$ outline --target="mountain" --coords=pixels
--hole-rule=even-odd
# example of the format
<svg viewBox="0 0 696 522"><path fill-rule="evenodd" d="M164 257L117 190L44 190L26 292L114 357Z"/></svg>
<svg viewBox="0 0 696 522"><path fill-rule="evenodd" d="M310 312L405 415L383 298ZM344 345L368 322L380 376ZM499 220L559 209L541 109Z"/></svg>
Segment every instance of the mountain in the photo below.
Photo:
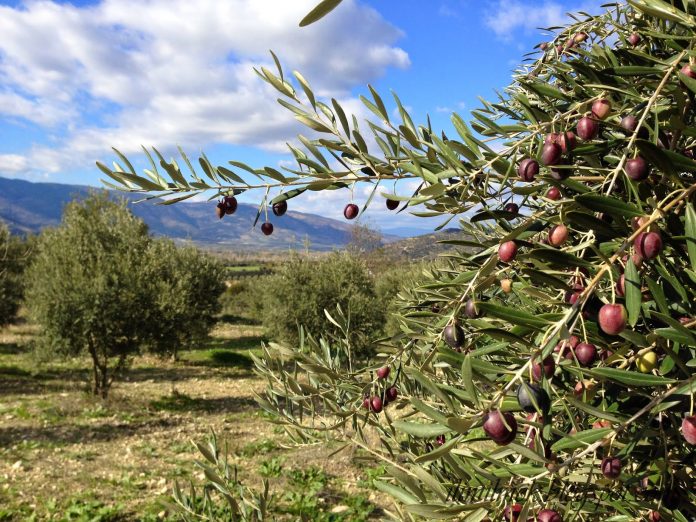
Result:
<svg viewBox="0 0 696 522"><path fill-rule="evenodd" d="M274 231L271 236L263 236L259 226L252 228L258 207L240 203L235 214L219 220L215 217L215 204L211 202L184 202L174 205L162 206L150 201L134 204L142 195L113 192L114 197L124 197L134 203L129 203L131 210L148 224L153 235L164 236L177 240L190 240L202 247L218 249L253 250L302 249L307 239L311 250L329 250L345 246L350 240L352 225L316 215L290 211L285 216L273 219ZM0 221L4 221L14 233L35 233L46 227L59 225L64 205L76 198L84 198L93 188L85 186L50 183L37 183L0 177ZM386 242L397 238L384 236Z"/></svg>
<svg viewBox="0 0 696 522"><path fill-rule="evenodd" d="M471 240L473 239L460 229L449 228L434 233L426 234L408 238L386 244L381 248L385 253L393 257L415 260L434 259L441 254L451 251L458 250L467 250L467 247L451 244L441 243L441 241L466 240Z"/></svg>

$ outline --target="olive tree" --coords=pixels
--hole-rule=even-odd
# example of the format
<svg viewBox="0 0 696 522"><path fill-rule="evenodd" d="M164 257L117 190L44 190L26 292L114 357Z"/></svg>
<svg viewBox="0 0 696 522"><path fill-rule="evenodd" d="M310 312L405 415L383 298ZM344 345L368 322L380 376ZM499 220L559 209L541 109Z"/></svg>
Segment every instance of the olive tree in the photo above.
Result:
<svg viewBox="0 0 696 522"><path fill-rule="evenodd" d="M151 239L146 224L128 210L125 201L113 202L106 192L67 204L60 226L43 231L37 243L35 256L27 272L26 302L33 318L41 326L40 345L50 353L73 355L87 354L92 361L93 373L92 393L106 397L116 374L126 367L128 356L146 348L174 353L182 344L202 335L212 324L212 316L217 310L217 300L223 289L222 270L216 263L190 250L178 250L168 243Z"/></svg>
<svg viewBox="0 0 696 522"><path fill-rule="evenodd" d="M263 325L269 336L290 345L295 345L299 340L299 327L303 326L308 334L329 337L342 334L332 320L338 306L349 319L348 334L355 356L369 353L370 340L382 332L384 321L384 307L375 290L375 281L363 262L355 256L343 253L333 253L319 260L296 255L284 263L264 281L260 302Z"/></svg>
<svg viewBox="0 0 696 522"><path fill-rule="evenodd" d="M306 340L301 349L271 344L255 364L269 385L260 402L300 442L328 437L346 442L387 466L389 478L374 485L397 500L394 519L523 520L692 520L694 516L696 349L696 174L694 126L696 3L685 0L633 0L609 5L600 16L580 14L537 47L498 98L473 111L470 123L454 113L449 134L415 123L396 95L397 120L374 88L362 100L377 118L365 123L347 115L336 100L319 100L302 74L286 75L276 58L277 72L262 67L257 73L280 93L280 103L312 131L312 138L299 137L304 148L290 147L298 165L282 173L270 167L257 169L235 161L220 167L201 157L202 172L188 180L175 161L160 157L158 173L140 177L122 157L114 169L98 165L122 190L180 197L211 189L226 196L257 188L287 190L261 205L289 202L307 190L327 190L369 183L394 209L396 200L418 214L456 219L471 239L458 241L462 251L426 271L424 280L404 293L398 317L401 333L379 343L379 357L360 369L346 367L337 355L347 345ZM401 180L418 180L418 189L408 195L379 188L382 183L399 188ZM341 2L325 0L304 20L311 23ZM369 148L365 133L370 132L377 149Z"/></svg>
<svg viewBox="0 0 696 522"><path fill-rule="evenodd" d="M211 256L202 253L194 247L177 247L171 240L157 239L152 242L148 251L148 259L147 268L150 273L148 290L154 303L150 325L153 330L151 334L150 349L158 353L172 355L176 360L179 349L205 340L221 309L220 297L225 290L225 270L222 264Z"/></svg>
<svg viewBox="0 0 696 522"><path fill-rule="evenodd" d="M11 323L16 317L21 304L23 293L23 282L22 273L29 257L29 248L27 242L13 236L6 225L0 223L0 325Z"/></svg>

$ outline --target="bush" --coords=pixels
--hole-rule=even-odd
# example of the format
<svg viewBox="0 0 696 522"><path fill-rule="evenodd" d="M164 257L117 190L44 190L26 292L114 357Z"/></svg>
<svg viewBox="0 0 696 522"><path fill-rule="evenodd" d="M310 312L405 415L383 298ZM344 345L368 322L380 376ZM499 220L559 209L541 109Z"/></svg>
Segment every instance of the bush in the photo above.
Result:
<svg viewBox="0 0 696 522"><path fill-rule="evenodd" d="M29 256L29 247L27 242L11 235L7 226L0 224L0 325L8 324L14 320L20 307L23 295L23 272Z"/></svg>
<svg viewBox="0 0 696 522"><path fill-rule="evenodd" d="M415 263L409 264L402 262L397 265L387 268L375 275L375 291L379 301L385 312L385 321L383 333L388 336L393 336L400 332L398 313L399 309L402 305L402 300L398 297L401 292L412 287L418 280L422 279L422 273L426 265L423 263Z"/></svg>
<svg viewBox="0 0 696 522"><path fill-rule="evenodd" d="M264 69L259 73L278 90L301 121L322 135L307 146L310 155L328 165L323 153L342 156L343 169L333 172L293 148L305 185L297 181L273 203L312 190L340 188L346 181L369 183L416 179L419 188L406 200L427 207L422 213L449 218L468 213L459 223L471 239L456 240L469 251L448 255L447 263L429 270L421 284L404 293L399 318L402 333L380 347L385 359L357 370L344 364L345 344L306 339L300 349L272 344L255 363L270 384L260 403L300 441L317 441L326 436L345 441L387 465L387 479L375 481L375 487L397 499L394 519L525 520L693 520L696 516L695 464L696 322L696 127L695 123L696 71L691 43L696 36L696 3L679 0L631 0L630 5L612 4L598 17L579 15L514 74L514 81L496 103L484 103L470 124L453 114L454 133L449 137L427 125L417 126L395 96L401 122L390 123L391 111L374 89L364 101L380 123L371 123L380 151L369 151L355 119L349 120L334 99L330 105L316 100L304 80L299 87L308 92L309 105L294 90L288 77ZM221 193L252 188L245 183L223 186L207 171L208 185ZM310 21L339 3L324 1L310 17ZM392 368L389 377L375 375L379 366ZM170 175L176 188L187 191L187 185Z"/></svg>
<svg viewBox="0 0 696 522"><path fill-rule="evenodd" d="M174 351L184 343L202 335L212 323L212 314L217 311L217 300L223 288L221 266L191 250L178 250L169 242L152 240L144 223L129 212L125 203L110 202L106 193L93 195L81 202L72 202L66 207L61 225L54 229L44 231L38 241L36 255L28 269L26 299L31 315L41 327L40 346L49 353L74 355L88 353L93 365L93 392L105 397L116 373L125 368L127 357L144 347Z"/></svg>
<svg viewBox="0 0 696 522"><path fill-rule="evenodd" d="M311 335L334 336L341 333L327 317L324 310L334 315L338 305L350 319L349 330L349 340L356 354L366 354L369 350L370 342L384 327L384 308L375 291L374 279L360 260L348 254L333 253L316 261L300 256L292 257L264 282L262 293L262 318L264 327L271 337L294 345L299 341L298 328L302 325Z"/></svg>
<svg viewBox="0 0 696 522"><path fill-rule="evenodd" d="M171 241L159 239L152 242L148 251L148 269L151 273L149 286L155 306L150 323L152 329L151 336L150 349L160 353L169 353L176 358L179 350L183 347L204 340L214 323L221 308L220 297L225 289L225 268L220 262L192 247L178 248Z"/></svg>

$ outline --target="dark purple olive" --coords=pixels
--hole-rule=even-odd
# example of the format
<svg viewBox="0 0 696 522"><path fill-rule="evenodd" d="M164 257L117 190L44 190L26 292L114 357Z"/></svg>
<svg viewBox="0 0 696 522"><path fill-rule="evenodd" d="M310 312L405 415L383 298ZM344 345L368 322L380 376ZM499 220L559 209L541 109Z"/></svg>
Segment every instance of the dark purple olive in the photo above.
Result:
<svg viewBox="0 0 696 522"><path fill-rule="evenodd" d="M659 255L663 247L662 238L658 232L642 232L634 239L634 246L637 254L644 259L653 259Z"/></svg>
<svg viewBox="0 0 696 522"><path fill-rule="evenodd" d="M458 325L447 325L444 330L443 337L445 341L451 348L456 349L460 349L464 345L465 339L465 334L463 329Z"/></svg>
<svg viewBox="0 0 696 522"><path fill-rule="evenodd" d="M464 312L467 317L472 319L475 318L480 317L481 314L477 307L474 299L470 297L467 301L464 308Z"/></svg>
<svg viewBox="0 0 696 522"><path fill-rule="evenodd" d="M558 164L561 158L562 154L562 150L561 146L555 143L550 143L543 146L541 158L543 163L547 166L554 165Z"/></svg>
<svg viewBox="0 0 696 522"><path fill-rule="evenodd" d="M274 215L279 217L284 215L286 212L288 207L287 202L288 201L283 201L273 204L272 208Z"/></svg>
<svg viewBox="0 0 696 522"><path fill-rule="evenodd" d="M515 213L515 214L519 212L519 207L517 204L513 203L509 203L505 205L504 210L511 213Z"/></svg>
<svg viewBox="0 0 696 522"><path fill-rule="evenodd" d="M534 384L524 383L519 386L517 393L517 398L521 408L528 413L534 413L538 411L544 415L548 413L551 405L551 401L547 392L539 386Z"/></svg>
<svg viewBox="0 0 696 522"><path fill-rule="evenodd" d="M484 414L483 429L487 436L499 445L506 445L514 440L517 432L517 422L511 412L502 412L497 410Z"/></svg>
<svg viewBox="0 0 696 522"><path fill-rule="evenodd" d="M350 203L344 208L344 217L349 220L355 219L358 216L359 212L359 208L356 204Z"/></svg>
<svg viewBox="0 0 696 522"><path fill-rule="evenodd" d="M639 156L635 158L630 159L626 162L625 169L627 176L631 179L635 181L640 181L645 179L648 177L650 169L648 163L641 157Z"/></svg>
<svg viewBox="0 0 696 522"><path fill-rule="evenodd" d="M692 79L696 79L696 73L688 63L681 68L681 73Z"/></svg>
<svg viewBox="0 0 696 522"><path fill-rule="evenodd" d="M562 196L560 190L556 187L550 187L546 194L546 197L551 200L555 201L559 200Z"/></svg>
<svg viewBox="0 0 696 522"><path fill-rule="evenodd" d="M542 363L536 362L532 365L532 370L533 378L536 382L541 380L542 372L543 370L543 374L547 379L551 379L553 377L555 370L555 361L553 356L549 355L544 359Z"/></svg>
<svg viewBox="0 0 696 522"><path fill-rule="evenodd" d="M620 123L621 128L629 133L633 133L636 129L638 125L638 119L632 115L628 115L623 117Z"/></svg>
<svg viewBox="0 0 696 522"><path fill-rule="evenodd" d="M611 479L615 479L619 477L621 473L622 465L621 460L616 457L605 457L601 463L601 470L603 475L607 478Z"/></svg>
<svg viewBox="0 0 696 522"><path fill-rule="evenodd" d="M575 135L572 131L568 131L562 134L561 134L558 140L558 145L560 145L563 153L566 153L571 151L575 148L577 144L577 140Z"/></svg>
<svg viewBox="0 0 696 522"><path fill-rule="evenodd" d="M263 234L267 236L272 234L274 229L273 225L269 222L266 222L261 225L261 230Z"/></svg>
<svg viewBox="0 0 696 522"><path fill-rule="evenodd" d="M530 182L534 180L536 175L539 173L539 165L537 161L531 158L526 158L519 163L518 170L518 175L523 181Z"/></svg>
<svg viewBox="0 0 696 522"><path fill-rule="evenodd" d="M236 210L238 206L238 202L234 196L225 196L224 200L225 212L228 215L233 215Z"/></svg>
<svg viewBox="0 0 696 522"><path fill-rule="evenodd" d="M560 181L565 179L569 177L572 172L572 168L559 168L568 166L568 162L563 158L558 164L550 168L550 176L555 180Z"/></svg>
<svg viewBox="0 0 696 522"><path fill-rule="evenodd" d="M589 117L584 117L579 120L576 130L579 138L585 141L594 139L599 133L599 125L597 121Z"/></svg>
<svg viewBox="0 0 696 522"><path fill-rule="evenodd" d="M379 413L382 411L383 407L383 403L380 397L378 396L373 396L371 399L371 410L375 412L375 413Z"/></svg>
<svg viewBox="0 0 696 522"><path fill-rule="evenodd" d="M507 241L500 245L498 250L498 254L500 261L507 263L512 262L515 258L517 254L518 248L515 241Z"/></svg>
<svg viewBox="0 0 696 522"><path fill-rule="evenodd" d="M581 365L586 367L591 366L595 362L597 355L597 351L595 345L588 343L579 343L575 349L575 355L578 361Z"/></svg>
<svg viewBox="0 0 696 522"><path fill-rule="evenodd" d="M611 110L611 103L606 99L602 98L595 101L592 106L591 110L592 114L596 119L600 120L604 120L609 114Z"/></svg>
<svg viewBox="0 0 696 522"><path fill-rule="evenodd" d="M616 292L619 297L624 297L625 295L625 274L621 274L621 275L617 281L615 287Z"/></svg>

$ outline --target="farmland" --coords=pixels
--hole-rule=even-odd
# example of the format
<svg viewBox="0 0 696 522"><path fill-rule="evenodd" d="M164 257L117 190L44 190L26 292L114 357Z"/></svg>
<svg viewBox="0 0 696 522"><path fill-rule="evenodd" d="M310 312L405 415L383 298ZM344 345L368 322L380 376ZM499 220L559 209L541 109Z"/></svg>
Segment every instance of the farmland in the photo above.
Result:
<svg viewBox="0 0 696 522"><path fill-rule="evenodd" d="M124 376L116 382L107 401L88 394L89 362L86 358L39 361L30 349L35 327L21 322L0 332L0 520L175 520L167 504L174 481L198 481L203 477L193 464L198 456L190 441L203 441L214 429L222 446L227 444L231 463L237 466L245 484L260 486L263 477L268 478L275 494L274 513L281 519L295 520L302 516L315 520L366 520L379 513L379 500L370 492L368 480L382 471L379 467L358 467L347 451L325 459L336 447L327 445L291 448L281 428L269 423L256 404L253 395L265 385L253 372L250 354L258 352L262 339L260 326L220 323L202 348L181 352L179 362L148 356L136 358Z"/></svg>

